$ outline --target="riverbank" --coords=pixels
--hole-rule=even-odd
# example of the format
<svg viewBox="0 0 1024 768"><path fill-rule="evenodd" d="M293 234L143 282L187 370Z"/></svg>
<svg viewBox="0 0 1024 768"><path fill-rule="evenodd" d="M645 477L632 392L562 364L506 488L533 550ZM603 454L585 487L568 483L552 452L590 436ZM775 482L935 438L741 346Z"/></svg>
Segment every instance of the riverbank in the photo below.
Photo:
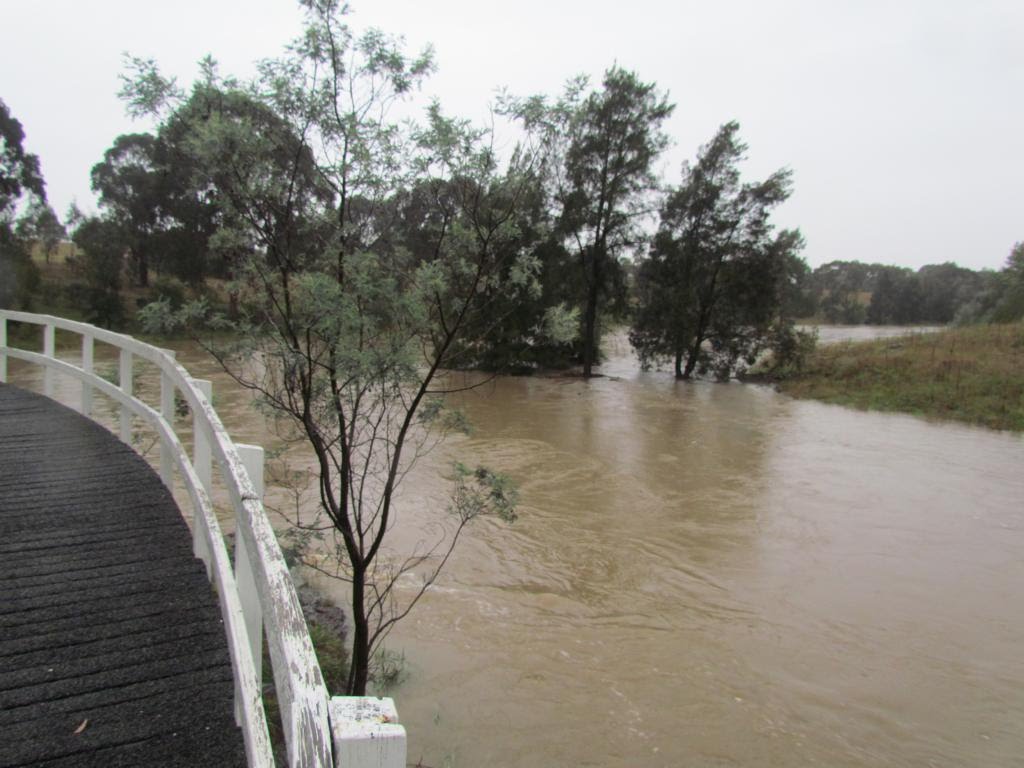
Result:
<svg viewBox="0 0 1024 768"><path fill-rule="evenodd" d="M903 412L928 417L954 420L998 429L1024 431L1024 323L988 325L949 329L938 332L862 342L847 342L820 346L812 353L801 373L787 375L776 382L780 391L798 398L808 398L868 410Z"/></svg>

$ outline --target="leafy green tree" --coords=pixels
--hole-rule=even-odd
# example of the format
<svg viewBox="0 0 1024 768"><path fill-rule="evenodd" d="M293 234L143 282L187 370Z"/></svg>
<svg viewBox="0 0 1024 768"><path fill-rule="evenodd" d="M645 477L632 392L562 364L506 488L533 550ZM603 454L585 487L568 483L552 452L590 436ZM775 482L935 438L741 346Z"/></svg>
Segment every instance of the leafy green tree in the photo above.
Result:
<svg viewBox="0 0 1024 768"><path fill-rule="evenodd" d="M926 265L920 268L917 273L918 283L921 294L921 316L919 320L923 322L945 324L953 321L961 307L971 302L982 289L983 281L978 272L948 262L942 264Z"/></svg>
<svg viewBox="0 0 1024 768"><path fill-rule="evenodd" d="M81 253L78 264L84 278L84 294L76 298L85 311L85 318L88 322L109 328L118 328L124 324L125 314L121 293L124 262L124 249L122 245L122 233L117 223L110 219L92 216L83 218L78 222L71 238Z"/></svg>
<svg viewBox="0 0 1024 768"><path fill-rule="evenodd" d="M57 215L45 201L39 200L33 200L25 214L18 222L16 228L17 234L24 240L33 242L43 254L44 260L48 263L60 244L67 236L67 231Z"/></svg>
<svg viewBox="0 0 1024 768"><path fill-rule="evenodd" d="M514 191L521 199L515 206L515 219L511 223L518 235L506 241L504 247L521 250L528 255L537 276L530 291L511 295L498 284L484 287L483 296L490 306L490 312L480 316L481 326L467 329L451 361L459 367L496 371L531 371L539 367L553 367L571 364L572 344L578 334L578 314L568 309L576 295L569 289L576 276L565 249L551 230L545 197L539 179L526 176ZM432 181L417 184L397 201L398 215L388 220L381 228L390 233L388 237L421 259L427 259L433 251L440 228L457 217L457 183ZM521 263L510 254L504 261L507 270L520 269ZM513 278L508 271L503 280Z"/></svg>
<svg viewBox="0 0 1024 768"><path fill-rule="evenodd" d="M998 302L994 308L993 319L997 322L1010 322L1024 318L1024 241L1014 245L1006 261L1004 268L1000 273L1000 290Z"/></svg>
<svg viewBox="0 0 1024 768"><path fill-rule="evenodd" d="M38 157L25 151L23 145L25 134L21 123L13 116L5 103L0 99L0 307L19 306L29 308L32 294L39 284L39 273L32 261L28 244L17 232L18 207L26 195L37 205L46 202L45 183L42 176Z"/></svg>
<svg viewBox="0 0 1024 768"><path fill-rule="evenodd" d="M774 236L769 221L770 211L790 195L790 172L780 170L761 183L741 183L738 166L747 148L738 138L739 124L732 122L723 125L710 143L702 148L694 165L684 164L681 186L671 191L661 211L661 222L648 257L640 265L637 277L638 305L630 338L645 366L664 358L672 359L677 378L690 378L694 371L713 370L719 378L727 378L741 359L749 364L772 337L774 324L792 322L785 314L786 292L801 270L796 255L803 243L798 231L783 231Z"/></svg>
<svg viewBox="0 0 1024 768"><path fill-rule="evenodd" d="M881 267L876 275L869 305L864 319L871 324L901 324L916 321L921 310L921 304L916 275L911 269L896 267Z"/></svg>
<svg viewBox="0 0 1024 768"><path fill-rule="evenodd" d="M91 173L92 189L98 193L100 206L117 225L119 240L131 255L139 285L145 287L149 285L149 270L155 236L161 226L162 212L160 205L162 174L156 163L156 138L150 134L130 134L117 137L112 147L105 152L103 161L93 167Z"/></svg>
<svg viewBox="0 0 1024 768"><path fill-rule="evenodd" d="M635 73L616 67L605 72L601 88L586 94L587 80L581 77L571 81L561 99L550 106L543 97L505 100L503 110L520 118L549 151L548 172L557 218L556 228L579 265L583 374L589 378L599 358L599 316L602 308L624 296L625 282L618 257L639 249L646 239L641 223L653 210L652 194L659 187L652 165L670 141L661 126L675 109L652 83L643 83Z"/></svg>
<svg viewBox="0 0 1024 768"><path fill-rule="evenodd" d="M199 178L186 148L174 142L187 142L188 136L179 131L180 121L161 131L160 135L130 134L119 136L92 170L92 187L99 195L100 205L109 219L117 225L119 240L131 257L138 283L148 287L150 267L155 267L162 272L168 272L193 285L199 285L207 275L224 273L211 259L209 241L216 228L219 211L212 191L197 184Z"/></svg>
<svg viewBox="0 0 1024 768"><path fill-rule="evenodd" d="M815 315L818 310L818 298L813 286L811 269L805 260L794 251L787 258L788 263L782 274L782 283L780 287L782 298L782 316L796 318L810 318Z"/></svg>
<svg viewBox="0 0 1024 768"><path fill-rule="evenodd" d="M39 160L36 155L25 152L23 146L25 135L21 122L14 118L6 104L0 99L0 216L9 217L25 192L45 201L45 183L41 173Z"/></svg>
<svg viewBox="0 0 1024 768"><path fill-rule="evenodd" d="M834 261L817 267L811 275L811 284L818 297L819 308L826 321L830 323L845 324L858 324L864 322L866 315L866 305L864 297L871 292L881 265L863 263L856 261Z"/></svg>
<svg viewBox="0 0 1024 768"><path fill-rule="evenodd" d="M294 521L305 530L328 535L334 546L334 566L317 566L350 583L353 650L346 691L357 696L366 692L373 651L436 578L465 525L483 513L513 517L514 491L506 479L485 468L455 467L447 538L406 558L387 548L386 533L395 525L397 489L413 462L459 420L444 407L449 385L443 371L452 366L469 333L487 325L488 296L529 293L536 280L536 263L524 248L518 223L534 177L530 155L520 152L501 168L486 134L431 107L424 126L413 127L390 118L390 107L412 91L433 68L430 54L410 59L397 41L374 29L359 36L345 23L343 6L333 0L306 0L306 30L282 58L261 62L257 81L248 85L218 78L210 62L188 98L147 61L135 60L136 75L124 92L132 111L158 110L164 117L162 129L185 120L194 164L221 201L223 217L213 239L238 253L239 319L215 318L218 325L232 330L238 342L227 348L210 347L229 373L257 394L279 423L307 442L317 459L312 481L320 518ZM402 203L416 188L435 191L420 196L415 222L419 246L381 231L383 222L412 215ZM153 305L146 314L151 327L210 318L201 301L168 318L168 304ZM413 570L422 575L422 588L409 597L394 587L400 576Z"/></svg>

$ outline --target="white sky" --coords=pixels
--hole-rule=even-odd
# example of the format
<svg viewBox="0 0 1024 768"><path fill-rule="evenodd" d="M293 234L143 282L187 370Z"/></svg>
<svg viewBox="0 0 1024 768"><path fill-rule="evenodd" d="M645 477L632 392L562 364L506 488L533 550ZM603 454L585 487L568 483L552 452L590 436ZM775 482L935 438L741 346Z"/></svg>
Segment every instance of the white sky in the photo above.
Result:
<svg viewBox="0 0 1024 768"><path fill-rule="evenodd" d="M750 148L744 176L755 180L785 165L794 171L795 192L775 218L781 226L800 226L808 243L804 255L812 266L839 258L911 265L952 261L974 268L1000 268L1013 243L1024 238L1024 3L1019 0L700 0L608 2L604 0L522 0L501 5L474 0L353 0L353 27L375 26L406 37L412 51L433 42L440 70L424 88L424 97L438 96L447 112L483 120L496 87L505 85L515 94L558 93L567 77L583 72L595 79L614 61L667 91L678 108L667 129L676 143L663 162L666 181L678 182L679 166L727 120L736 119ZM73 198L85 209L94 209L88 171L118 134L150 127L129 120L116 96L122 51L154 58L185 86L195 77L197 59L211 52L227 74L251 75L253 60L276 55L299 28L301 14L293 0L91 0L1 0L0 96L27 130L26 148L40 156L51 202L61 216Z"/></svg>

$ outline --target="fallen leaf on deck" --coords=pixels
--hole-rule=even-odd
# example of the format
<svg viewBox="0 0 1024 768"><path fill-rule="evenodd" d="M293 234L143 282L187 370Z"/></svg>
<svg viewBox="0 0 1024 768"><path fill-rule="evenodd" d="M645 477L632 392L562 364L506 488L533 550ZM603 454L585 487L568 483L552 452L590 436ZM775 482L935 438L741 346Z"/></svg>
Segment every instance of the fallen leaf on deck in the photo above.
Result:
<svg viewBox="0 0 1024 768"><path fill-rule="evenodd" d="M88 718L85 718L72 734L76 735L81 734L86 728L89 722Z"/></svg>

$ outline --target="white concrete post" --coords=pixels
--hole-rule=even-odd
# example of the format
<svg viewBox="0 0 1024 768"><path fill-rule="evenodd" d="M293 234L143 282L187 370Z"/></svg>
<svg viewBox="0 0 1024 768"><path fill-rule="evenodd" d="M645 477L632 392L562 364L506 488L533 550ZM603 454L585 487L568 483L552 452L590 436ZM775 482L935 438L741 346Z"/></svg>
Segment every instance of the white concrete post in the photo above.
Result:
<svg viewBox="0 0 1024 768"><path fill-rule="evenodd" d="M245 538L238 532L242 522L236 513L235 552L235 578L256 673L257 687L262 686L262 612L250 557L245 544ZM257 496L261 503L264 495L264 450L259 446L236 444L236 448L248 474ZM236 685L236 717L241 713L238 691Z"/></svg>
<svg viewBox="0 0 1024 768"><path fill-rule="evenodd" d="M161 370L160 399L160 413L174 432L175 408L175 387L169 376ZM173 490L173 453L170 445L166 444L161 439L160 452L160 472L163 483L169 490ZM173 361L176 353L170 349L164 351Z"/></svg>
<svg viewBox="0 0 1024 768"><path fill-rule="evenodd" d="M55 327L50 324L44 325L44 355L52 360L55 356ZM55 371L47 365L44 371L44 394L50 398L54 398L55 380Z"/></svg>
<svg viewBox="0 0 1024 768"><path fill-rule="evenodd" d="M132 397L133 383L133 361L131 351L121 348L119 362L119 381L121 389L128 397ZM122 405L120 413L120 434L122 441L130 445L132 438L132 411L127 405Z"/></svg>
<svg viewBox="0 0 1024 768"><path fill-rule="evenodd" d="M82 363L81 367L84 372L91 375L94 371L94 340L91 334L85 333L82 337ZM83 379L81 391L81 413L87 417L91 417L93 397L93 387Z"/></svg>
<svg viewBox="0 0 1024 768"><path fill-rule="evenodd" d="M210 442L211 438L205 416L199 409L193 409L193 466L203 487L212 501L212 458ZM206 565L208 577L211 573L211 558L203 524L197 519L193 527L193 549L195 556L201 559ZM212 383L207 380L192 379L192 382L197 390L202 393L208 402L212 403Z"/></svg>
<svg viewBox="0 0 1024 768"><path fill-rule="evenodd" d="M5 317L0 317L0 382L7 382L7 356L6 352L7 342L7 321Z"/></svg>
<svg viewBox="0 0 1024 768"><path fill-rule="evenodd" d="M405 768L407 756L406 733L404 727L398 724L398 716L392 698L358 697L333 697L329 703L329 717L333 740L335 768Z"/></svg>
<svg viewBox="0 0 1024 768"><path fill-rule="evenodd" d="M209 532L205 517L201 509L195 508L193 511L193 527L192 531L193 541L193 552L194 556L203 562L207 574L208 580L212 580L213 576L213 565L209 542Z"/></svg>
<svg viewBox="0 0 1024 768"><path fill-rule="evenodd" d="M199 478L207 492L212 497L212 463L210 441L211 437L204 413L202 418L198 412L193 412L194 449L193 454L193 465ZM212 382L206 380L192 379L196 389L202 393L208 402L212 404Z"/></svg>

